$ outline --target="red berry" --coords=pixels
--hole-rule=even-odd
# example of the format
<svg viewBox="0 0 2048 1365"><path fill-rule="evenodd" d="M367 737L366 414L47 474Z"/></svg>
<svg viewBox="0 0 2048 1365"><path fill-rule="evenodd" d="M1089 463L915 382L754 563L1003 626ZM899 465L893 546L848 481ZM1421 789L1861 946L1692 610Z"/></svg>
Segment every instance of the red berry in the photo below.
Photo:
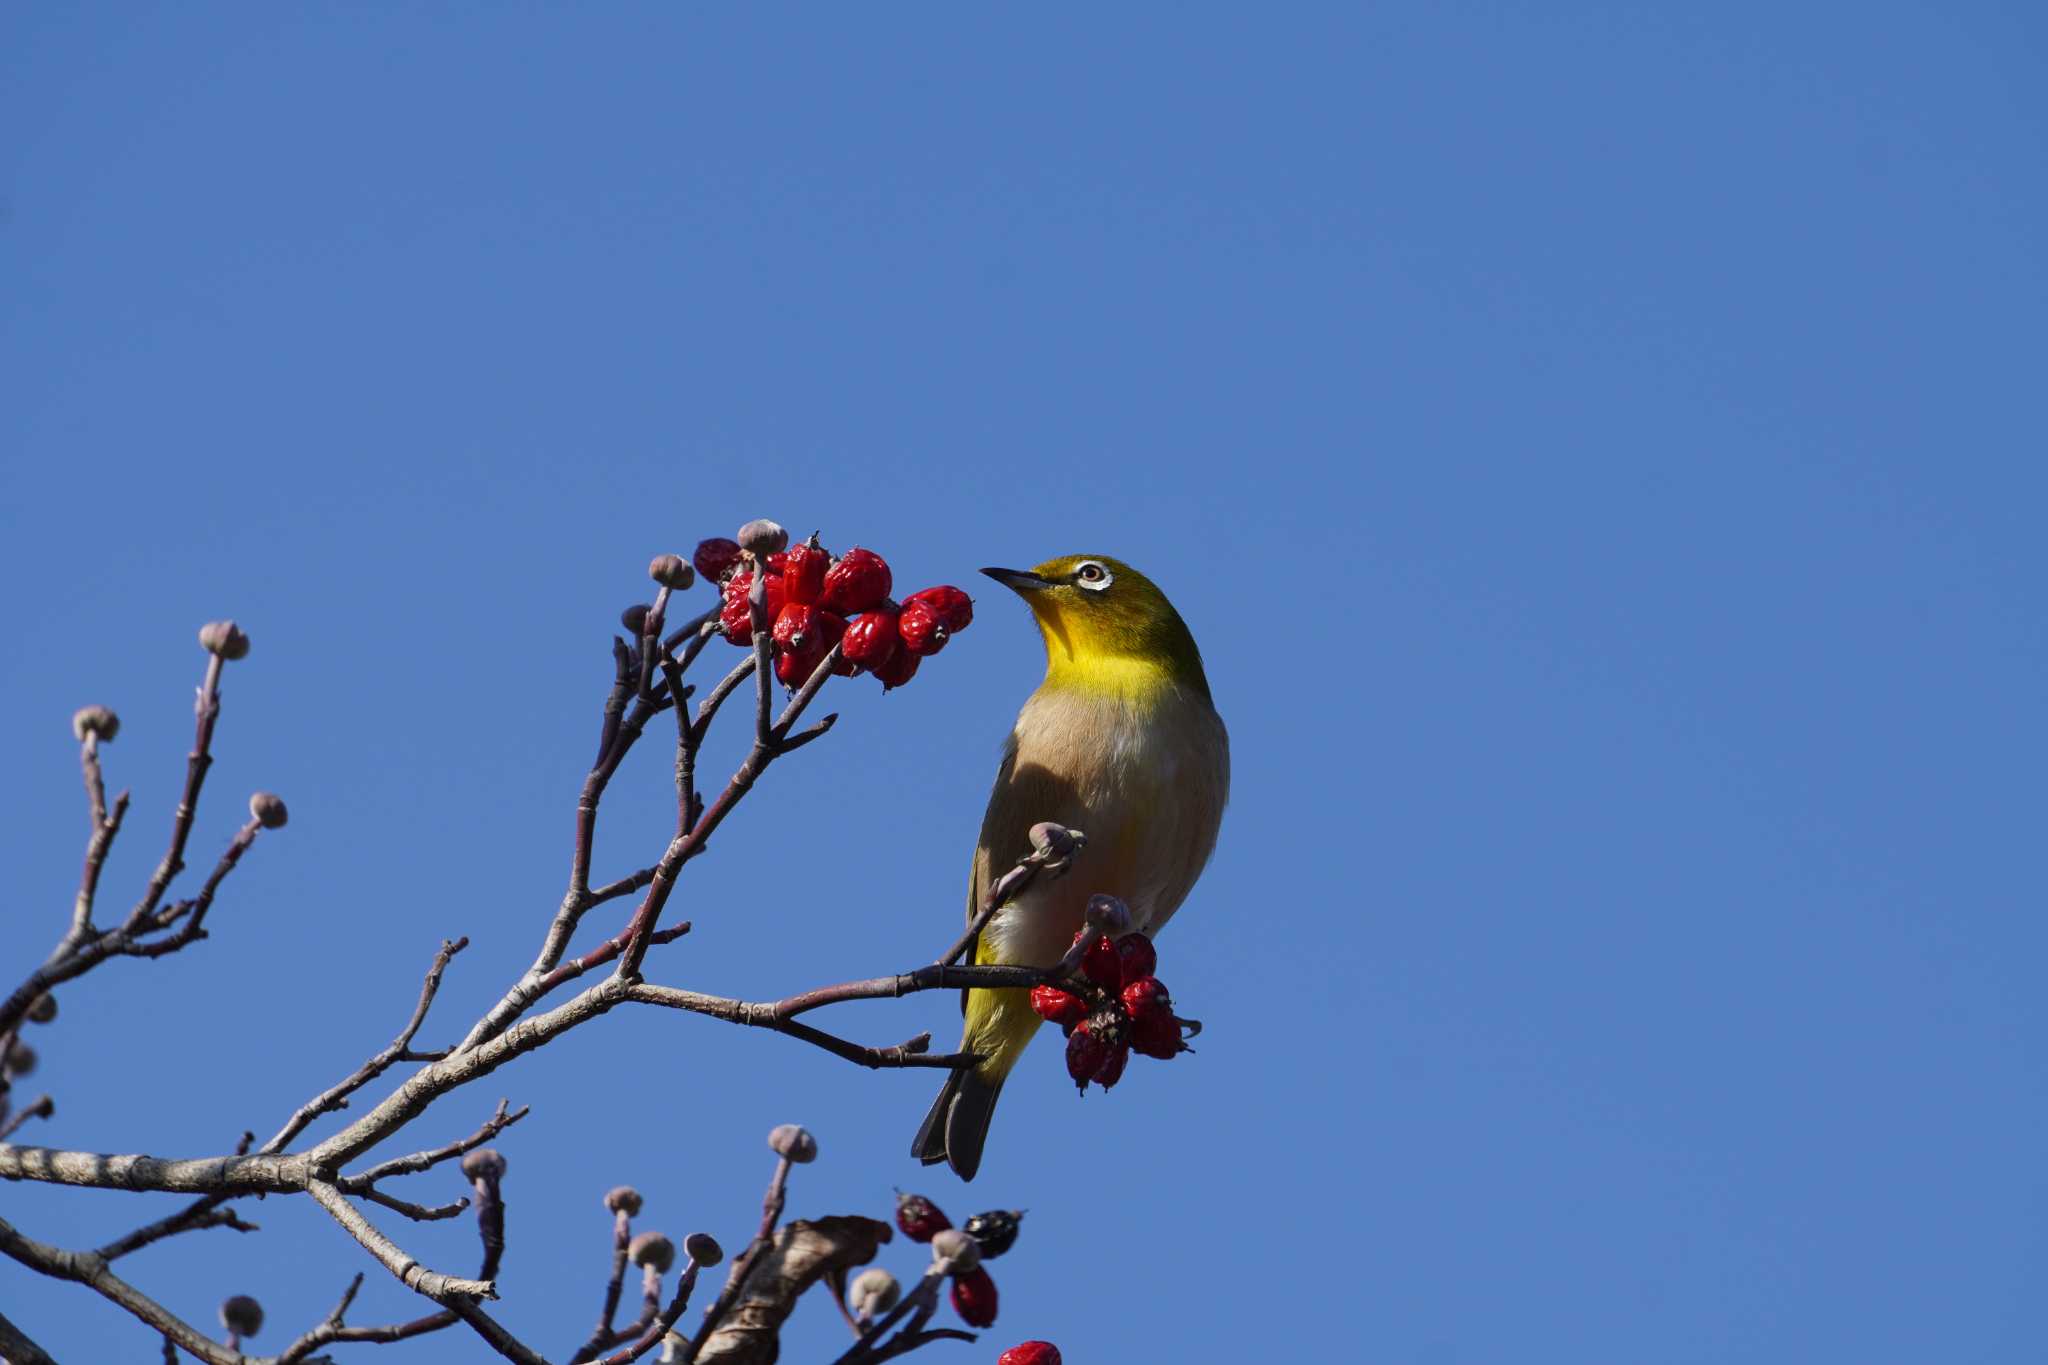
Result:
<svg viewBox="0 0 2048 1365"><path fill-rule="evenodd" d="M971 1326L985 1328L993 1324L997 1315L997 1293L995 1284L985 1269L978 1268L968 1274L953 1278L950 1296L953 1307L964 1322Z"/></svg>
<svg viewBox="0 0 2048 1365"><path fill-rule="evenodd" d="M898 649L887 663L871 668L872 673L882 684L885 692L906 684L917 672L921 661L918 655L906 648Z"/></svg>
<svg viewBox="0 0 2048 1365"><path fill-rule="evenodd" d="M867 549L855 547L831 566L825 577L821 601L825 605L848 615L870 610L887 597L893 585L891 570L881 556Z"/></svg>
<svg viewBox="0 0 2048 1365"><path fill-rule="evenodd" d="M1060 1350L1052 1343L1041 1340L1025 1341L1007 1350L999 1357L997 1365L1063 1365Z"/></svg>
<svg viewBox="0 0 2048 1365"><path fill-rule="evenodd" d="M1081 960L1081 972L1089 980L1106 991L1114 992L1120 989L1123 977L1122 961L1115 943L1105 936L1098 936L1090 946Z"/></svg>
<svg viewBox="0 0 2048 1365"><path fill-rule="evenodd" d="M1186 1049L1182 1036L1180 1023L1169 1006L1149 1009L1133 1015L1130 1037L1132 1049L1142 1055L1163 1060L1173 1058Z"/></svg>
<svg viewBox="0 0 2048 1365"><path fill-rule="evenodd" d="M1152 976L1156 969L1157 961L1156 951L1150 939L1142 933L1134 932L1118 938L1115 946L1122 963L1121 983L1126 984Z"/></svg>
<svg viewBox="0 0 2048 1365"><path fill-rule="evenodd" d="M830 563L830 553L818 545L815 536L809 541L793 546L787 551L784 572L788 588L788 601L812 606L819 602Z"/></svg>
<svg viewBox="0 0 2048 1365"><path fill-rule="evenodd" d="M699 575L711 584L718 584L740 561L743 553L735 541L725 538L710 538L700 542L694 551L692 562Z"/></svg>
<svg viewBox="0 0 2048 1365"><path fill-rule="evenodd" d="M788 561L788 555L786 551L778 551L767 556L765 561L768 572L772 576L781 576L785 574Z"/></svg>
<svg viewBox="0 0 2048 1365"><path fill-rule="evenodd" d="M948 585L943 585L922 590L910 595L905 602L924 602L930 604L950 633L967 629L973 618L972 599L960 588Z"/></svg>
<svg viewBox="0 0 2048 1365"><path fill-rule="evenodd" d="M912 1242L927 1243L938 1233L952 1226L946 1215L927 1197L916 1194L906 1194L898 1191L896 1221L898 1227Z"/></svg>
<svg viewBox="0 0 2048 1365"><path fill-rule="evenodd" d="M752 641L751 619L748 595L752 580L751 571L741 570L724 585L724 597L720 616L721 626L728 640L737 645L749 645ZM765 583L765 611L767 620L772 624L777 620L786 602L783 581L780 577L771 575Z"/></svg>
<svg viewBox="0 0 2048 1365"><path fill-rule="evenodd" d="M844 657L856 666L872 669L881 669L899 652L899 643L895 612L879 608L864 613L852 621L843 640Z"/></svg>
<svg viewBox="0 0 2048 1365"><path fill-rule="evenodd" d="M1069 1034L1066 1058L1067 1070L1079 1089L1085 1091L1086 1085L1107 1058L1111 1049L1110 1045L1093 1032L1091 1022L1082 1022Z"/></svg>
<svg viewBox="0 0 2048 1365"><path fill-rule="evenodd" d="M904 605L898 617L898 628L901 639L912 653L922 656L934 655L943 648L949 636L938 610L929 603L912 600Z"/></svg>
<svg viewBox="0 0 2048 1365"><path fill-rule="evenodd" d="M1106 1090L1112 1088L1122 1076L1132 1048L1128 1042L1114 1045L1091 1077Z"/></svg>
<svg viewBox="0 0 2048 1365"><path fill-rule="evenodd" d="M1032 1007L1043 1019L1069 1029L1087 1015L1087 1006L1079 997L1056 986L1042 984L1032 988L1029 998Z"/></svg>
<svg viewBox="0 0 2048 1365"><path fill-rule="evenodd" d="M1127 1010L1134 1020L1147 1010L1162 1008L1171 1011L1171 1001L1166 986L1155 977L1145 977L1127 984L1121 993L1121 998Z"/></svg>

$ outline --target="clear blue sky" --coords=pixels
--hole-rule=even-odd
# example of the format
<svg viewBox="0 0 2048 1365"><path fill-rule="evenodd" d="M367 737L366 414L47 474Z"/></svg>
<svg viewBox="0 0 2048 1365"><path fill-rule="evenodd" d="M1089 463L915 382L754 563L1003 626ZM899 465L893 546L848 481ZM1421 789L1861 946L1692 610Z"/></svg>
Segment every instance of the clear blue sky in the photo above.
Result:
<svg viewBox="0 0 2048 1365"><path fill-rule="evenodd" d="M2023 5L1161 7L988 16L928 5L871 10L14 6L0 28L0 543L7 960L25 968L60 931L86 828L67 716L97 700L125 718L109 764L137 800L109 877L118 904L158 857L187 743L198 623L232 613L256 644L231 674L199 856L218 850L256 786L286 794L294 820L247 859L197 950L94 974L34 1038L61 1109L40 1141L201 1156L283 1116L390 1036L441 936L470 934L426 1037L446 1041L528 960L563 881L574 792L593 743L614 613L643 594L645 559L760 515L884 549L911 586L1080 549L1116 552L1165 584L1199 635L1235 745L1235 794L1215 863L1163 942L1162 977L1209 1026L1198 1053L1077 1101L1048 1042L1025 1059L970 1197L904 1155L933 1076L867 1073L791 1043L687 1018L622 1013L429 1114L422 1140L467 1132L502 1092L536 1113L509 1135L507 1322L563 1354L595 1316L611 1183L640 1185L653 1226L744 1241L777 1121L813 1125L824 1157L796 1180L791 1212L888 1211L891 1185L1031 1211L986 1348L932 1347L934 1365L1045 1335L1076 1361L1346 1357L1399 1363L2039 1360L2048 1262L2040 837L2044 738L2044 24ZM656 980L768 995L927 960L951 933L998 742L1041 664L1024 611L983 584L978 624L901 695L845 684L840 730L772 774L679 895L698 932L655 960ZM300 1201L269 1199L253 1237L213 1231L134 1258L132 1277L198 1321L228 1292L259 1295L279 1343L323 1312L365 1257ZM65 1359L141 1359L149 1342L88 1293L0 1265L0 1302ZM612 790L598 874L648 862L671 819L667 755L650 745ZM32 1235L82 1245L157 1212L140 1197L6 1187L0 1207ZM875 1043L956 1021L940 996L846 1010L837 1025ZM468 1224L392 1228L423 1260L466 1271L476 1244ZM787 1360L820 1360L844 1329L811 1301L788 1335ZM409 1316L419 1303L373 1274L357 1319ZM481 1359L456 1335L349 1359Z"/></svg>

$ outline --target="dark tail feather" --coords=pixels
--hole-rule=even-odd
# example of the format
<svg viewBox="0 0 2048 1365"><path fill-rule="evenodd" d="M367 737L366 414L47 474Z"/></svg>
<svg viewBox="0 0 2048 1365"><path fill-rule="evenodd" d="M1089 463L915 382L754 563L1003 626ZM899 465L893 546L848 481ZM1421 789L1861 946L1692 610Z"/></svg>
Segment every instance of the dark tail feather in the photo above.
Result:
<svg viewBox="0 0 2048 1365"><path fill-rule="evenodd" d="M927 1165L945 1161L963 1181L971 1181L977 1173L995 1105L1002 1089L1002 1081L988 1081L975 1067L952 1071L919 1129L912 1146L912 1155Z"/></svg>

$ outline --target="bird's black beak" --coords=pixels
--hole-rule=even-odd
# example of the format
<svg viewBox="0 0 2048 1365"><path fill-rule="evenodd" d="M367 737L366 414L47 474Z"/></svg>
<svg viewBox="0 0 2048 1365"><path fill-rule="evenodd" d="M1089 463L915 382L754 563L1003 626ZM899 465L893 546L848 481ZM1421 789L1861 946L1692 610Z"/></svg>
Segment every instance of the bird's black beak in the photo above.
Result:
<svg viewBox="0 0 2048 1365"><path fill-rule="evenodd" d="M1053 586L1052 582L1028 571L989 567L984 567L980 572L1014 591L1022 593L1037 591Z"/></svg>

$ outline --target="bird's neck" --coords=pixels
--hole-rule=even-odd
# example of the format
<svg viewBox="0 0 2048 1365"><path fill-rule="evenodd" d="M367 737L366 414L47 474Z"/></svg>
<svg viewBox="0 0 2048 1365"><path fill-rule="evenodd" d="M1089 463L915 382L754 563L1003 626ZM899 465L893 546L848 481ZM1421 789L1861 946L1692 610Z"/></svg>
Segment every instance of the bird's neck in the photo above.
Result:
<svg viewBox="0 0 2048 1365"><path fill-rule="evenodd" d="M1050 651L1043 690L1075 693L1128 702L1152 702L1172 691L1179 681L1168 661L1125 655L1090 652L1071 653L1055 649Z"/></svg>

